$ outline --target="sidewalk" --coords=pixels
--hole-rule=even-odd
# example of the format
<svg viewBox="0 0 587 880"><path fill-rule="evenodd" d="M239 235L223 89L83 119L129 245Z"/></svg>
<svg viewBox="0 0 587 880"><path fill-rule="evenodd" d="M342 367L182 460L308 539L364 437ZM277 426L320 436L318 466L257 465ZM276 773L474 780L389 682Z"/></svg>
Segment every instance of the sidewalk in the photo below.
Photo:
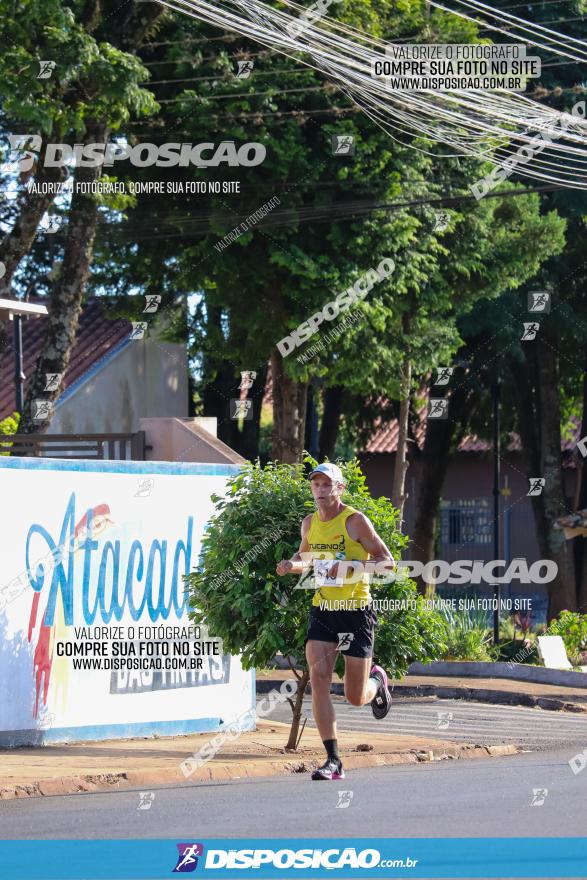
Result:
<svg viewBox="0 0 587 880"><path fill-rule="evenodd" d="M290 725L259 719L256 731L244 733L235 741L228 739L217 755L186 780L179 765L214 737L215 733L173 737L88 742L49 746L0 750L0 799L140 788L161 785L187 785L219 780L307 773L323 762L323 748L317 730L306 727L297 753L288 753L284 750ZM587 713L587 694L585 690L517 680L408 675L399 682L392 682L394 698L411 697L462 698L492 703L530 706ZM516 746L474 746L443 739L345 731L343 755L345 768L349 770L372 766L506 755L517 752ZM293 675L289 670L274 669L257 674L257 693L266 692ZM335 676L332 692L342 694L342 682Z"/></svg>
<svg viewBox="0 0 587 880"><path fill-rule="evenodd" d="M433 697L447 699L465 699L497 704L520 705L558 711L587 712L587 690L578 688L501 678L479 678L447 676L430 676L408 675L399 681L390 681L390 690L393 686L393 697ZM291 671L277 668L264 672L257 672L257 694L278 686L284 679L293 677ZM332 693L343 694L342 680L336 674L333 678Z"/></svg>
<svg viewBox="0 0 587 880"><path fill-rule="evenodd" d="M196 784L209 781L301 773L306 774L324 761L324 749L317 730L306 727L297 752L288 754L284 749L290 725L263 719L257 722L257 730L244 733L236 740L228 740L218 754L186 780L179 765L217 734L212 733L163 738L145 738L120 741L99 741L31 748L0 749L0 799L5 799L139 788L161 785ZM516 754L517 748L511 745L475 746L426 737L401 736L345 731L341 755L346 770L383 765Z"/></svg>

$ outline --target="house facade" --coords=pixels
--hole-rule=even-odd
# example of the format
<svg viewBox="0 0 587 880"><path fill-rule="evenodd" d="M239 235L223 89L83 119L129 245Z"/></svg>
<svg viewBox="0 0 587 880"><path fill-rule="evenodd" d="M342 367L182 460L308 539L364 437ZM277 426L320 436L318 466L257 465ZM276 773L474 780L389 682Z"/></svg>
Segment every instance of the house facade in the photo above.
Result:
<svg viewBox="0 0 587 880"><path fill-rule="evenodd" d="M48 434L125 433L139 431L141 417L188 417L188 364L185 344L164 342L157 337L156 325L142 338L133 338L133 327L131 321L109 316L106 303L96 299L83 306L69 365L62 384L62 393L56 402ZM13 334L8 333L8 343L0 360L0 421L15 412ZM43 316L23 320L23 359L25 376L30 380L42 347L47 318Z"/></svg>
<svg viewBox="0 0 587 880"><path fill-rule="evenodd" d="M494 559L493 472L493 458L490 444L473 437L466 437L450 460L443 488L438 519L436 559L451 562L464 559L488 561ZM515 435L500 460L500 557L509 565L513 559L524 558L529 566L541 558L526 473L518 439ZM393 422L380 433L375 432L367 448L358 455L369 489L375 496L391 497L397 444L397 422ZM545 621L547 612L547 588L538 584L524 585L514 580L509 584L500 584L500 593L503 599L532 598L533 622ZM420 472L420 466L417 458L409 463L406 480L403 531L410 536L414 534ZM570 453L575 441L563 445L565 464L563 470L568 509L572 509L577 470ZM481 595L493 596L493 584L484 581L477 587L436 586L439 595L460 596L475 590ZM410 544L404 554L405 559L412 558Z"/></svg>

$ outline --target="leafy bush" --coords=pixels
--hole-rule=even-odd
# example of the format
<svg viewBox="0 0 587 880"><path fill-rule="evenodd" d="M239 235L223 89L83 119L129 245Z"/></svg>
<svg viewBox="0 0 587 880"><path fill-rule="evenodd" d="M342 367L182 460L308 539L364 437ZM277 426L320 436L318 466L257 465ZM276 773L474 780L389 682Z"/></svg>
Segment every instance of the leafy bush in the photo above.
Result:
<svg viewBox="0 0 587 880"><path fill-rule="evenodd" d="M0 421L0 444L2 444L3 437L6 437L17 432L20 419L20 414L15 411L12 415ZM10 455L10 447L0 445L0 455Z"/></svg>
<svg viewBox="0 0 587 880"><path fill-rule="evenodd" d="M537 647L535 642L529 639L513 639L500 642L497 659L502 662L507 662L522 663L526 665L542 665L537 651Z"/></svg>
<svg viewBox="0 0 587 880"><path fill-rule="evenodd" d="M315 507L304 464L291 465L271 462L262 468L258 462L245 464L239 474L228 481L226 497L213 496L216 511L203 538L199 567L186 578L192 619L197 624L206 624L211 634L222 639L226 653L240 654L244 669L267 666L276 653L280 652L304 670L303 691L308 680L304 644L312 593L305 589L296 590L298 576L279 577L275 572L277 562L294 554L299 547L301 519ZM444 649L444 628L438 614L425 608L413 581L405 579L378 587L376 597L405 600L407 610L380 612L375 645L378 661L396 675L404 675L411 660L427 661L438 658ZM408 540L398 529L398 512L386 498L371 498L357 461L340 464L347 484L341 500L366 514L397 560ZM304 462L314 466L318 463L306 454Z"/></svg>
<svg viewBox="0 0 587 880"><path fill-rule="evenodd" d="M581 652L587 650L587 614L582 614L563 610L555 621L551 622L548 632L551 634L560 634L563 639L569 659L573 665L581 665Z"/></svg>
<svg viewBox="0 0 587 880"><path fill-rule="evenodd" d="M500 618L500 643L515 641L516 631L515 624L513 616L509 616Z"/></svg>
<svg viewBox="0 0 587 880"><path fill-rule="evenodd" d="M491 632L488 628L486 614L482 611L475 612L471 610L461 611L454 611L445 607L441 612L444 619L446 648L443 659L453 660L492 661L494 657Z"/></svg>

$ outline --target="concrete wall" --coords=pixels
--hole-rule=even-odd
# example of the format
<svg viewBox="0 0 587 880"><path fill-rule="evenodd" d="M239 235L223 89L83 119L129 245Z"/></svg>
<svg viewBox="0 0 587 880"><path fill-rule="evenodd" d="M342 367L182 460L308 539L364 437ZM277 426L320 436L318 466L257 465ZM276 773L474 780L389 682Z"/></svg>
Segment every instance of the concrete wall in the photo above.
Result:
<svg viewBox="0 0 587 880"><path fill-rule="evenodd" d="M224 496L228 479L239 472L240 465L113 461L71 461L36 458L0 457L0 495L20 499L20 504L0 508L0 532L3 536L3 551L0 557L0 747L81 740L218 731L255 705L254 671L244 672L238 656L225 655L220 645L217 656L205 656L199 665L190 663L197 656L183 637L172 637L191 623L183 579L199 562L202 536L214 511L213 494ZM144 659L153 641L169 646L158 668L113 669L100 660L102 668L81 668L59 647L70 642L79 649L93 642L102 653L91 657ZM189 649L189 665L165 667L165 660L187 659L173 647L180 641ZM255 726L251 720L242 721L247 730ZM188 756L178 752L178 763Z"/></svg>
<svg viewBox="0 0 587 880"><path fill-rule="evenodd" d="M156 461L174 461L212 463L228 462L238 464L244 463L245 459L216 437L218 420L213 417L194 418L144 418L140 419L140 429L145 431L146 459Z"/></svg>
<svg viewBox="0 0 587 880"><path fill-rule="evenodd" d="M525 558L529 565L541 558L532 508L527 494L529 486L520 452L508 452L501 460L501 488L507 486L510 494L501 498L500 534L501 546L500 557L508 562L517 557ZM493 466L491 452L479 453L460 453L454 456L449 465L442 493L442 500L487 499L489 516L493 518ZM395 454L378 453L361 456L361 464L369 488L373 495L391 497ZM545 585L523 584L514 579L510 585L504 584L501 588L502 599L515 599L519 597L531 598L534 622L545 620L547 611L547 589ZM451 562L458 559L473 559L487 561L494 558L493 537L488 543L439 544L437 558ZM420 474L419 462L415 461L409 465L406 482L407 499L404 510L404 533L413 536ZM486 585L480 590L478 586L456 587L445 584L437 587L438 594L450 596L477 593L490 595L493 587ZM565 467L564 472L568 509L572 509L572 501L576 471ZM403 555L406 560L412 558L409 546Z"/></svg>
<svg viewBox="0 0 587 880"><path fill-rule="evenodd" d="M501 488L507 484L511 494L501 499L502 525L501 545L505 551L509 548L511 557L522 556L527 558L529 562L537 560L540 556L530 499L527 497L528 483L520 453L512 452L503 457L501 465ZM486 498L489 502L492 514L492 500L493 476L491 455L486 453L460 453L453 457L449 465L442 493L443 500ZM391 496L395 454L381 453L365 456L361 463L370 491L377 496ZM408 469L406 484L408 498L405 507L405 533L412 534L414 525L419 481L419 464L415 461ZM479 546L476 558L493 558L493 544ZM450 556L450 544L442 558L464 558L463 547L460 553ZM566 473L567 479L567 492L571 493L571 481Z"/></svg>
<svg viewBox="0 0 587 880"><path fill-rule="evenodd" d="M188 416L188 379L187 356L184 345L156 341L151 338L126 342L99 362L83 377L66 391L58 403L48 433L91 433L134 432L139 430L141 417Z"/></svg>

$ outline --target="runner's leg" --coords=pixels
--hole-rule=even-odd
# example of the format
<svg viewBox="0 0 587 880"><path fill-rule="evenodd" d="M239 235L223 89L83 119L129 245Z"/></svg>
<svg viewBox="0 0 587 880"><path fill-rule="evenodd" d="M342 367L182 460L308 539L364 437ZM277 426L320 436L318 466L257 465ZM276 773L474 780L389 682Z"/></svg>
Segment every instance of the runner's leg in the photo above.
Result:
<svg viewBox="0 0 587 880"><path fill-rule="evenodd" d="M310 672L310 680L312 691L312 703L313 715L322 740L337 739L335 711L330 694L331 681L337 654L336 643L315 640L309 639L306 643L306 656Z"/></svg>
<svg viewBox="0 0 587 880"><path fill-rule="evenodd" d="M376 694L378 686L374 680L369 678L369 674L373 663L373 657L357 657L344 655L345 663L344 689L346 698L351 705L357 706L361 706L371 702Z"/></svg>

